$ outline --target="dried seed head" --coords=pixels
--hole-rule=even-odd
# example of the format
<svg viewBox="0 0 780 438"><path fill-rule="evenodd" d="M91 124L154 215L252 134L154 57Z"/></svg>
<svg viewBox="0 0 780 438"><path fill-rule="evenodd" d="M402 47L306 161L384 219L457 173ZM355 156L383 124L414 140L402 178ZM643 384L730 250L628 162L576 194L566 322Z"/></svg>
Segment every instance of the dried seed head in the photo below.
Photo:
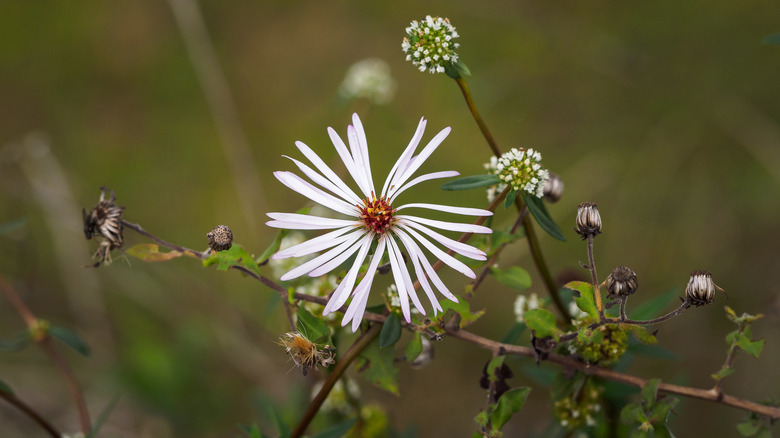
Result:
<svg viewBox="0 0 780 438"><path fill-rule="evenodd" d="M562 196L564 189L564 184L562 180L559 175L553 173L549 173L549 177L545 183L543 190L543 197L551 203L555 203L559 201Z"/></svg>
<svg viewBox="0 0 780 438"><path fill-rule="evenodd" d="M307 375L309 369L315 368L317 364L327 367L335 362L335 353L332 347L326 345L320 350L317 345L298 332L289 332L280 336L280 345L284 346L287 354L289 354L296 366L301 367L303 375Z"/></svg>
<svg viewBox="0 0 780 438"><path fill-rule="evenodd" d="M588 236L595 236L601 233L602 225L601 218L596 203L584 202L579 205L576 220L576 228L573 229L585 240Z"/></svg>
<svg viewBox="0 0 780 438"><path fill-rule="evenodd" d="M710 271L696 270L691 273L689 281L686 287L686 298L694 305L699 306L711 303L714 299L715 289L722 291L724 291L713 282Z"/></svg>
<svg viewBox="0 0 780 438"><path fill-rule="evenodd" d="M608 297L628 296L634 293L638 287L638 281L635 272L626 266L618 266L610 273L604 283L608 292Z"/></svg>
<svg viewBox="0 0 780 438"><path fill-rule="evenodd" d="M225 225L218 225L206 235L208 242L210 248L215 251L222 251L230 249L232 247L233 235L229 227Z"/></svg>
<svg viewBox="0 0 780 438"><path fill-rule="evenodd" d="M84 232L87 239L91 239L93 235L99 235L102 239L100 245L93 257L97 259L96 267L102 264L110 264L111 260L110 251L120 248L123 244L122 225L122 216L125 206L117 206L115 203L116 198L112 189L110 192L110 198L106 200L106 187L101 187L101 193L98 204L88 213L83 209Z"/></svg>

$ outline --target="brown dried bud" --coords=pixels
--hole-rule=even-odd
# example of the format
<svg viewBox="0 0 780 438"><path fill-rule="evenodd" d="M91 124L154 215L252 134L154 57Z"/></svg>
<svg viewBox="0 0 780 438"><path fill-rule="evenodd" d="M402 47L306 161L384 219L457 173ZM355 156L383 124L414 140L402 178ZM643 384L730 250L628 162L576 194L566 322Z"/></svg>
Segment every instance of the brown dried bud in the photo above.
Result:
<svg viewBox="0 0 780 438"><path fill-rule="evenodd" d="M699 306L711 303L714 299L715 289L722 291L724 291L713 282L710 271L696 270L691 273L689 281L686 287L686 298L694 305Z"/></svg>
<svg viewBox="0 0 780 438"><path fill-rule="evenodd" d="M635 272L626 266L618 266L610 273L604 283L608 293L607 297L611 298L621 296L627 296L633 294L638 289L638 281Z"/></svg>
<svg viewBox="0 0 780 438"><path fill-rule="evenodd" d="M206 235L208 242L210 248L215 251L222 251L230 249L232 247L233 235L229 227L225 225L218 225Z"/></svg>
<svg viewBox="0 0 780 438"><path fill-rule="evenodd" d="M564 189L564 184L562 180L558 174L550 173L548 178L543 188L543 194L544 198L551 203L556 203L561 199Z"/></svg>
<svg viewBox="0 0 780 438"><path fill-rule="evenodd" d="M95 234L103 238L97 251L92 257L99 260L94 266L96 267L102 264L110 264L111 260L110 251L120 248L123 244L123 234L122 215L125 207L115 205L116 198L112 189L110 192L110 198L106 199L107 187L101 187L101 193L98 204L88 213L83 208L82 211L85 237L90 240Z"/></svg>
<svg viewBox="0 0 780 438"><path fill-rule="evenodd" d="M596 203L584 202L579 205L576 220L576 228L573 229L585 240L588 236L595 236L601 233L602 224L600 215Z"/></svg>

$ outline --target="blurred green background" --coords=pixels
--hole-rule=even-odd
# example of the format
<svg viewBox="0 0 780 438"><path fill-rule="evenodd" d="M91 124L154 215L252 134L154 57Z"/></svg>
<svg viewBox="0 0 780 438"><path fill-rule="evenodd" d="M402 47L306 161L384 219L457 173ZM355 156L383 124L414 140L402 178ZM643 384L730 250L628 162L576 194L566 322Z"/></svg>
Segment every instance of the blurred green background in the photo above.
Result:
<svg viewBox="0 0 780 438"><path fill-rule="evenodd" d="M282 154L300 157L292 142L303 140L329 161L336 159L325 130L330 125L343 135L353 111L359 111L371 146L375 175L384 175L424 115L429 121L426 140L448 125L454 130L424 169L480 173L490 154L452 79L420 72L405 60L399 45L409 21L431 14L449 17L461 35L459 53L474 75L467 79L477 105L501 147L532 147L541 151L546 165L566 181L564 198L548 208L570 240L564 243L540 236L548 262L556 273L578 271L586 250L571 229L578 202L597 202L605 230L596 243L596 262L602 276L621 263L637 271L641 288L628 307L673 289L681 294L691 270L707 268L731 299L718 295L714 305L692 310L660 327L659 341L680 356L676 361L638 358L629 370L638 376L708 388L725 355L724 335L731 330L721 307L726 303L738 312L765 313L752 332L768 342L760 361L742 355L724 386L727 393L754 400L780 395L777 369L780 301L778 297L780 193L780 46L762 44L762 37L780 31L777 5L770 2L695 1L617 2L330 2L206 1L199 3L234 102L238 142L244 134L251 158L231 161L171 7L177 1L122 1L108 2L1 2L0 24L0 274L13 283L37 316L79 331L94 349L90 360L66 352L84 387L93 417L118 393L123 397L104 429L106 437L237 437L236 423L257 419L257 395L291 404L317 377L303 378L274 342L287 325L269 290L241 275L202 268L191 258L153 265L116 256L112 266L85 270L96 243L83 240L80 208L95 205L102 184L115 190L125 218L172 242L198 249L206 248L205 234L216 224L229 224L240 244L258 255L275 235L263 224L266 211L294 211L305 204L274 179L271 171L294 168ZM453 340L438 343L436 361L420 371L401 365L400 398L360 385L366 399L384 404L396 429L416 428L421 436L470 436L485 397L477 382L489 353ZM41 352L33 348L0 355L0 378L65 431L77 431L77 417L63 382ZM350 64L370 56L386 60L398 87L393 101L383 106L339 100L338 88ZM741 411L687 398L677 408L671 426L681 436L733 436ZM474 300L489 312L471 328L478 333L498 339L512 322L515 294L489 279ZM509 435L534 436L546 428L552 406L546 391L536 386L525 409L506 426ZM414 199L471 206L486 205L483 192L442 193L435 182L417 188ZM8 405L0 405L1 436L40 436L40 432ZM504 254L500 264L525 266L534 276L533 292L544 294L523 243ZM0 300L0 337L7 339L24 326L6 300ZM520 371L532 361L513 358L513 385L531 384ZM126 230L126 247L147 240ZM450 271L445 277L455 290L463 280ZM500 212L495 223L508 225L513 215Z"/></svg>

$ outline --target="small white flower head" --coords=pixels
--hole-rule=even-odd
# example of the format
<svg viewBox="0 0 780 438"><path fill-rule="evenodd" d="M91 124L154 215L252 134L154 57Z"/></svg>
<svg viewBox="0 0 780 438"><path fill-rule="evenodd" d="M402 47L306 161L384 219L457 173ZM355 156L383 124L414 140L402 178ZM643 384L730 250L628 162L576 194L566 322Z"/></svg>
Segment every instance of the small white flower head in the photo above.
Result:
<svg viewBox="0 0 780 438"><path fill-rule="evenodd" d="M411 178L450 133L450 128L443 129L416 155L427 122L422 118L411 141L389 172L381 191L374 187L366 135L359 117L355 114L347 131L348 147L332 128L327 129L331 140L347 171L359 189L356 193L310 148L300 141L295 144L314 167L288 157L312 183L289 171L275 172L275 176L282 184L322 206L346 217L341 219L308 214L282 213L268 213L267 226L297 230L332 230L322 235L277 252L271 259L283 259L323 253L283 274L279 279L285 281L306 275L313 277L325 275L351 260L345 276L333 292L323 311L323 315L338 311L352 298L344 312L342 326L352 322L352 330L356 331L362 320L371 287L381 261L387 256L400 301L401 312L407 322L411 321L410 299L418 311L426 313L413 285L411 268L435 312L443 310L434 293L433 285L444 296L457 303L457 298L444 285L421 246L445 264L473 279L477 276L467 265L441 249L436 244L463 256L476 260L487 260L483 251L440 234L432 228L453 232L492 233L491 229L484 226L428 219L413 215L401 214L401 210L415 208L461 215L489 216L493 213L486 210L425 203L408 203L397 206L396 199L400 194L416 184L433 179L457 176L455 171L434 172ZM358 279L360 272L366 272L362 279ZM365 262L369 267L360 271Z"/></svg>
<svg viewBox="0 0 780 438"><path fill-rule="evenodd" d="M389 103L393 98L396 88L396 84L390 73L390 67L385 61L375 58L369 58L357 62L352 65L347 72L345 77L339 88L339 94L346 99L355 99L364 98L375 104L381 105Z"/></svg>
<svg viewBox="0 0 780 438"><path fill-rule="evenodd" d="M400 299L396 285L393 284L388 287L386 294L390 307L394 309L400 309L401 307L400 303Z"/></svg>
<svg viewBox="0 0 780 438"><path fill-rule="evenodd" d="M488 188L488 199L492 202L497 194L502 192L509 185L513 190L526 192L540 198L544 195L544 188L550 176L549 171L541 166L542 155L533 149L520 149L514 148L500 157L491 157L489 162L484 165L489 174L497 175L501 181L498 185Z"/></svg>
<svg viewBox="0 0 780 438"><path fill-rule="evenodd" d="M514 306L514 312L516 317L516 321L520 323L524 322L523 317L525 312L531 310L540 308L541 304L538 296L535 292L526 297L525 295L519 294L515 301Z"/></svg>
<svg viewBox="0 0 780 438"><path fill-rule="evenodd" d="M412 62L421 72L438 73L445 73L445 67L458 62L458 56L455 51L460 45L453 40L460 37L448 18L434 17L428 15L421 21L413 20L406 29L406 36L402 43L402 49L406 55L406 60Z"/></svg>

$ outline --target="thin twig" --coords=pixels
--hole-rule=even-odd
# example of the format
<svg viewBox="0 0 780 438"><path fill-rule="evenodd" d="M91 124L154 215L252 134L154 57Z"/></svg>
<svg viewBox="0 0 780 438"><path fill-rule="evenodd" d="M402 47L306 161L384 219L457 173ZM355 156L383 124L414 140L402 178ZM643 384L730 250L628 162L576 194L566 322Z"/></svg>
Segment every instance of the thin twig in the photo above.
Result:
<svg viewBox="0 0 780 438"><path fill-rule="evenodd" d="M64 435L60 432L50 423L31 407L14 395L0 389L0 398L5 399L10 404L18 409L28 416L51 436L55 438L60 438Z"/></svg>
<svg viewBox="0 0 780 438"><path fill-rule="evenodd" d="M373 324L369 330L361 335L342 357L340 361L335 366L325 381L322 387L308 407L304 415L289 438L298 438L302 436L306 429L313 419L335 384L341 377L349 366L380 332L383 324Z"/></svg>
<svg viewBox="0 0 780 438"><path fill-rule="evenodd" d="M604 320L603 307L599 287L593 252L594 242L594 234L588 234L587 242L588 268L590 270L594 292L595 301L601 320Z"/></svg>

